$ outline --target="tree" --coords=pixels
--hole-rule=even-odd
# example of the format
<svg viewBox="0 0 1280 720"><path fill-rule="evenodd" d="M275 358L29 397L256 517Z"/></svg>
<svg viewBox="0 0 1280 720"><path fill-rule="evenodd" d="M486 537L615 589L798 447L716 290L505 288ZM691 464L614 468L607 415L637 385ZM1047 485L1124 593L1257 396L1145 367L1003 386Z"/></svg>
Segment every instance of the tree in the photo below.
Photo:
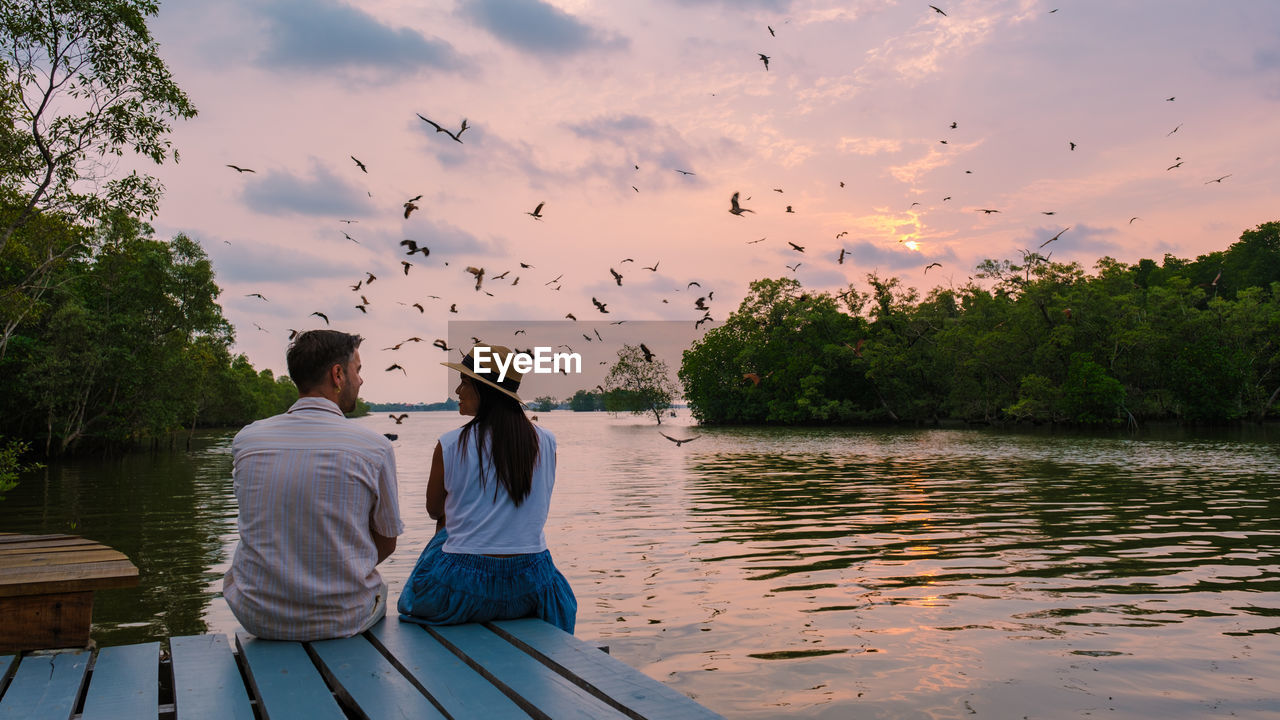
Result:
<svg viewBox="0 0 1280 720"><path fill-rule="evenodd" d="M0 500L4 500L4 494L17 486L17 478L20 473L44 467L38 463L28 464L22 464L21 458L30 448L30 444L19 440L7 440L0 436Z"/></svg>
<svg viewBox="0 0 1280 720"><path fill-rule="evenodd" d="M558 403L556 399L550 396L542 396L532 400L532 407L539 412L548 412L554 409Z"/></svg>
<svg viewBox="0 0 1280 720"><path fill-rule="evenodd" d="M574 394L568 402L570 410L577 412L586 412L599 410L603 409L601 397L598 393L592 393L586 390L579 389Z"/></svg>
<svg viewBox="0 0 1280 720"><path fill-rule="evenodd" d="M653 413L657 423L661 424L663 411L669 408L678 391L670 376L666 363L660 359L648 358L639 346L625 345L617 352L617 360L610 370L603 384L605 389L605 409L611 411L623 411L635 414Z"/></svg>
<svg viewBox="0 0 1280 720"><path fill-rule="evenodd" d="M111 214L147 218L155 213L163 187L154 178L134 172L114 178L114 158L123 156L126 150L160 164L170 157L170 120L195 117L196 109L171 77L145 22L159 10L152 0L4 0L0 2L0 107L8 121L0 124L0 257L5 259L12 243L23 239L19 231L42 216L67 219L73 225L93 226ZM28 257L29 270L16 286L37 299L47 289L46 274L79 247L78 238L67 238L68 242L46 245ZM4 355L15 325L34 310L32 303L7 303L0 335L0 358Z"/></svg>

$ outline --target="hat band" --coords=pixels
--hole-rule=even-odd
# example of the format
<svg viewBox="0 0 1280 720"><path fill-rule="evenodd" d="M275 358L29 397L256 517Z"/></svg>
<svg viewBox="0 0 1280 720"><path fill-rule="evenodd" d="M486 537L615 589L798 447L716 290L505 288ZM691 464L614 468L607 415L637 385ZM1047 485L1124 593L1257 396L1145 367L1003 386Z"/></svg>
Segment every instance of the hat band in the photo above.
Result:
<svg viewBox="0 0 1280 720"><path fill-rule="evenodd" d="M484 380L513 393L517 392L520 385L520 378L509 375L503 380L499 381L494 377L490 377L491 373L483 373L475 369L473 357L469 352L462 360L462 363L465 367Z"/></svg>

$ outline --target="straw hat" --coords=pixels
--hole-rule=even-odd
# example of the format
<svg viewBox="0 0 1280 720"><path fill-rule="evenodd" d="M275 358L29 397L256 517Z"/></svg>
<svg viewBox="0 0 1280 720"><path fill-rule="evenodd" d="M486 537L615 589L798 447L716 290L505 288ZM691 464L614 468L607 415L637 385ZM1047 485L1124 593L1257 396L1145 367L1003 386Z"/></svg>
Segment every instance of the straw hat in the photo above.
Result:
<svg viewBox="0 0 1280 720"><path fill-rule="evenodd" d="M507 360L515 354L509 347L495 345L476 345L469 350L460 363L441 362L441 364L473 379L500 391L523 404L517 392L523 375L514 368L514 360ZM474 354L477 347L487 347L485 363L486 372L481 373L474 370ZM510 362L502 382L498 382L499 372L497 358L502 357L505 362Z"/></svg>

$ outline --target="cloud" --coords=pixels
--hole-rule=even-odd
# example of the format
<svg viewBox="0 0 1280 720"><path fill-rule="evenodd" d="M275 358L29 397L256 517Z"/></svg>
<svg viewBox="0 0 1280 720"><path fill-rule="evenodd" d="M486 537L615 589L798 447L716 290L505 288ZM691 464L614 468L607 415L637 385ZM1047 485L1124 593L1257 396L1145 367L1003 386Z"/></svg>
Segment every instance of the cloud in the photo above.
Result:
<svg viewBox="0 0 1280 720"><path fill-rule="evenodd" d="M257 60L260 66L274 69L280 67L318 71L340 68L376 69L399 75L408 70L427 67L445 70L464 69L468 64L447 41L426 37L413 29L389 27L360 9L332 0L284 0L264 4L261 11L269 26L267 48Z"/></svg>
<svg viewBox="0 0 1280 720"><path fill-rule="evenodd" d="M257 242L237 243L226 251L220 251L214 261L214 267L220 284L235 283L268 283L272 285L286 284L292 287L298 282L316 279L329 279L348 276L352 273L349 258L327 254L301 254L296 247L288 247ZM269 299L275 300L268 291L263 290Z"/></svg>
<svg viewBox="0 0 1280 720"><path fill-rule="evenodd" d="M250 209L263 214L275 216L294 214L333 217L363 216L371 207L363 191L343 181L312 157L311 177L298 177L286 172L274 171L267 172L260 178L246 182L240 198Z"/></svg>
<svg viewBox="0 0 1280 720"><path fill-rule="evenodd" d="M723 5L737 11L748 9L763 9L778 12L786 12L791 6L791 0L676 0L679 5L698 7L702 6Z"/></svg>
<svg viewBox="0 0 1280 720"><path fill-rule="evenodd" d="M625 37L591 27L569 14L540 0L469 0L462 5L461 13L502 41L522 51L539 56L561 57L599 49L608 50L625 49L630 43Z"/></svg>
<svg viewBox="0 0 1280 720"><path fill-rule="evenodd" d="M1031 234L1018 237L1015 241L1016 246L1035 251L1046 255L1055 251L1061 254L1084 254L1092 258L1110 254L1124 248L1110 239L1118 232L1113 228L1100 228L1081 223L1071 226L1067 230L1062 226L1043 226L1032 230ZM1061 232L1061 237L1043 248L1039 246Z"/></svg>
<svg viewBox="0 0 1280 720"><path fill-rule="evenodd" d="M427 247L431 252L430 257L451 261L456 257L492 256L505 254L505 249L500 241L486 242L466 231L445 221L433 221L420 215L415 215L411 225L405 229L419 244Z"/></svg>
<svg viewBox="0 0 1280 720"><path fill-rule="evenodd" d="M632 114L610 117L600 117L581 123L565 125L578 137L586 139L620 142L619 136L644 131L652 131L657 125L652 119Z"/></svg>
<svg viewBox="0 0 1280 720"><path fill-rule="evenodd" d="M844 264L852 264L856 267L877 270L881 267L886 267L892 270L898 270L915 267L922 264L921 260L929 260L920 253L910 250L900 245L889 247L878 245L868 241L855 241L845 247L847 253Z"/></svg>
<svg viewBox="0 0 1280 720"><path fill-rule="evenodd" d="M874 155L882 153L896 153L902 149L902 141L897 139L864 137L842 137L838 143L838 148L843 152L848 152L859 155Z"/></svg>

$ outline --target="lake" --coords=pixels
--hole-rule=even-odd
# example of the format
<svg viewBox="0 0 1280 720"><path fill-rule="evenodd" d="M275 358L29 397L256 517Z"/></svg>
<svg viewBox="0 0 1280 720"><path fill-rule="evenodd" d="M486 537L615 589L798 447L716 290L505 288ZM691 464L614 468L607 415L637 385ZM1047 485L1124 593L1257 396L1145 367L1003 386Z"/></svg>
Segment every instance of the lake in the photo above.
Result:
<svg viewBox="0 0 1280 720"><path fill-rule="evenodd" d="M687 410L663 423L663 433L697 439L678 448L642 417L556 411L538 417L559 439L559 473L547 534L551 552L579 598L577 637L607 644L615 657L731 718L1154 718L1280 717L1280 427L1130 436L933 429L711 429L692 427ZM232 631L236 625L218 591L236 540L228 432L198 434L193 450L63 462L29 476L0 503L0 531L76 533L121 549L141 568L139 588L97 593L94 636L100 644L120 644L179 634ZM382 570L394 597L434 528L422 504L431 454L438 434L462 423L456 413L413 413L398 427L385 414L354 420L381 432L394 432L406 533Z"/></svg>

